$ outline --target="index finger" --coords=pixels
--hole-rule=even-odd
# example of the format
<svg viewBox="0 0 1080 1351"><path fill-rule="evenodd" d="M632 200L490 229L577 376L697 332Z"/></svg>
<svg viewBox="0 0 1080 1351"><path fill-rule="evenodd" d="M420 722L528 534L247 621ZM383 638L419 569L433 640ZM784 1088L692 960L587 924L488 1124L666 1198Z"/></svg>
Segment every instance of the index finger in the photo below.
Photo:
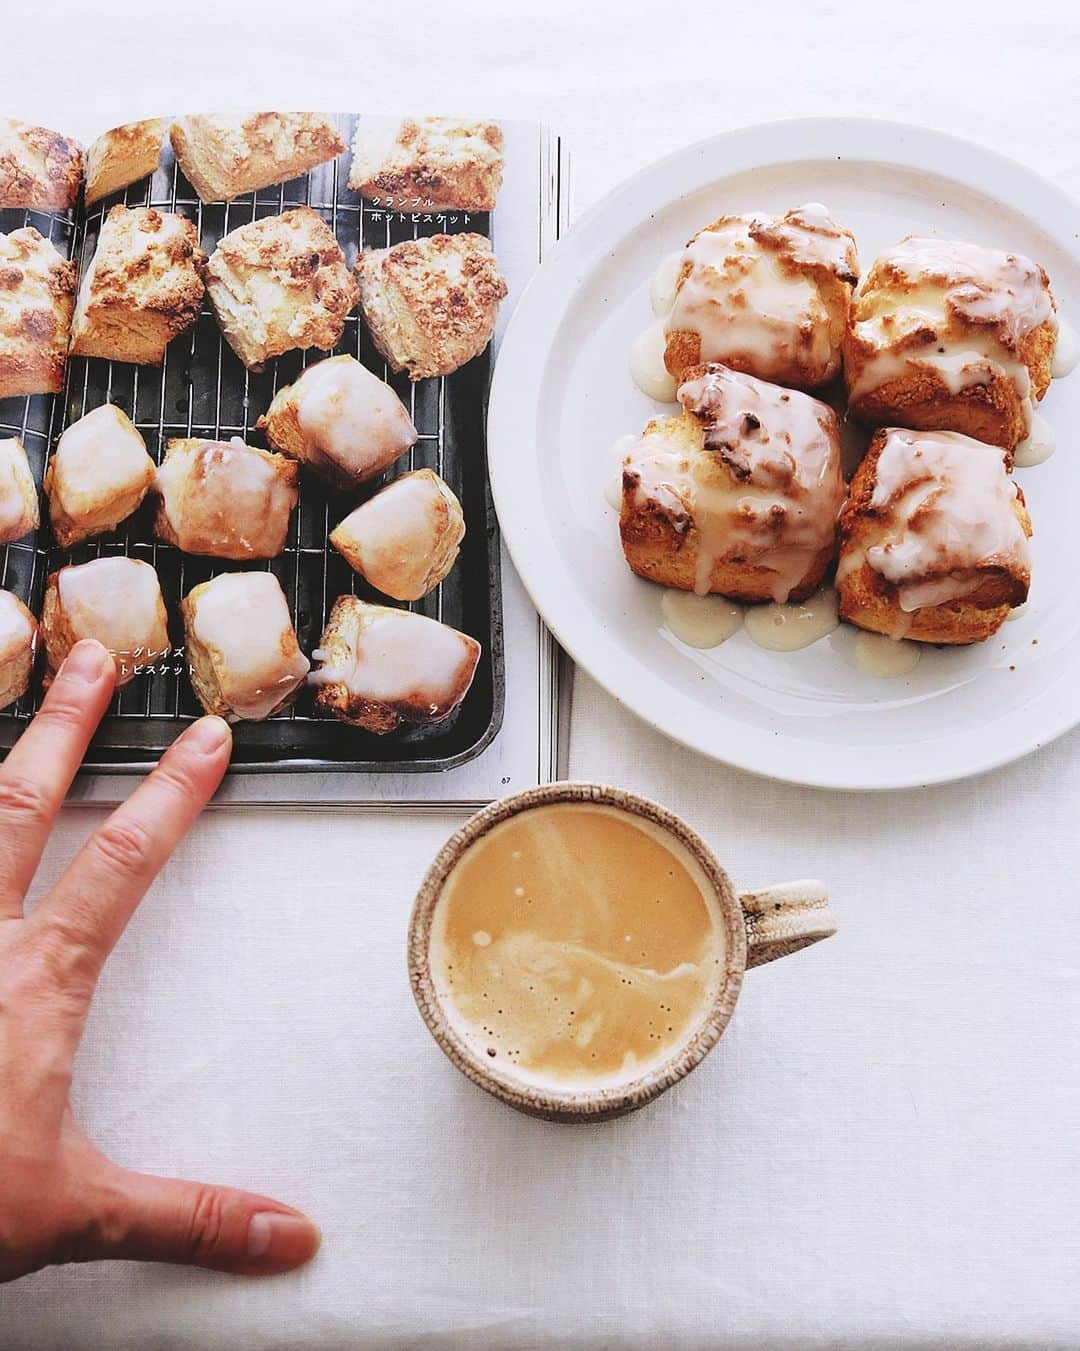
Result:
<svg viewBox="0 0 1080 1351"><path fill-rule="evenodd" d="M105 647L92 639L76 643L61 667L39 711L0 767L0 837L5 842L0 854L0 920L22 915L23 901L41 857L52 824L114 690L116 677L115 662Z"/></svg>

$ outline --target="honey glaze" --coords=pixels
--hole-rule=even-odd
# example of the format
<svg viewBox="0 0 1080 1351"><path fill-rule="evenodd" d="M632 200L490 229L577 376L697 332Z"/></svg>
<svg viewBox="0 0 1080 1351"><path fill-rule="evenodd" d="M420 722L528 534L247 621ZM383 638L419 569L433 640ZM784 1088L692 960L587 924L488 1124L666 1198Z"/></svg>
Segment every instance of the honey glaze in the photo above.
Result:
<svg viewBox="0 0 1080 1351"><path fill-rule="evenodd" d="M1031 467L1043 463L1052 456L1056 448L1056 437L1053 428L1042 414L1034 413L1030 421L1030 430L1028 436L1016 446L1014 454L1014 466L1021 468Z"/></svg>
<svg viewBox="0 0 1080 1351"><path fill-rule="evenodd" d="M690 854L657 827L619 810L597 804L567 803L535 807L494 826L466 851L451 872L435 912L431 936L431 972L437 994L455 1031L490 1065L524 1081L557 1089L622 1083L649 1070L685 1042L700 1025L725 977L726 942L707 877Z"/></svg>
<svg viewBox="0 0 1080 1351"><path fill-rule="evenodd" d="M647 328L635 341L631 350L630 367L633 381L646 396L662 403L673 403L676 396L676 381L666 368L664 361L666 340L662 324L656 323Z"/></svg>
<svg viewBox="0 0 1080 1351"><path fill-rule="evenodd" d="M811 645L835 630L839 623L837 594L832 588L823 588L801 603L771 604L747 608L744 624L748 637L757 645L770 651L787 652L800 650Z"/></svg>
<svg viewBox="0 0 1080 1351"><path fill-rule="evenodd" d="M896 678L909 674L917 665L921 656L920 644L902 639L895 639L878 633L860 632L856 635L854 647L856 664L863 673L879 678Z"/></svg>
<svg viewBox="0 0 1080 1351"><path fill-rule="evenodd" d="M709 649L720 645L737 632L743 625L743 611L740 606L719 595L699 596L691 592L666 589L661 601L661 611L665 625L672 635L690 647Z"/></svg>

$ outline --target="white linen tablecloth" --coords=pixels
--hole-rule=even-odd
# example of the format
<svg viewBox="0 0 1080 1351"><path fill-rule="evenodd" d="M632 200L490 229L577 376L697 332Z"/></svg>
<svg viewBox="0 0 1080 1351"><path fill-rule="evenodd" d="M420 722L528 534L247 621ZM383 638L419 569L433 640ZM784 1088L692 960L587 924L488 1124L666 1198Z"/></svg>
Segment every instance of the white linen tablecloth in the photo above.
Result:
<svg viewBox="0 0 1080 1351"><path fill-rule="evenodd" d="M687 816L716 848L740 887L813 874L829 883L841 928L837 939L748 976L732 1027L705 1066L651 1109L609 1125L574 1130L520 1118L466 1083L433 1045L412 1005L404 965L405 924L416 882L458 817L234 811L205 816L141 909L105 974L79 1064L76 1106L95 1139L125 1164L249 1186L305 1208L325 1230L324 1250L306 1271L261 1283L134 1264L49 1271L0 1290L2 1351L402 1347L1075 1347L1080 1345L1080 950L1077 892L1080 741L1075 734L1015 766L963 785L884 796L828 794L767 783L712 764L662 740L582 676L577 681L571 772L645 791ZM268 104L525 115L554 122L574 147L579 207L660 153L724 127L801 114L859 113L920 121L973 137L1027 162L1080 196L1080 122L1075 95L1080 19L1073 3L778 3L741 6L620 3L209 4L60 4L10 8L0 20L4 112L79 130L179 108ZM47 886L101 812L70 810L62 819L39 878Z"/></svg>

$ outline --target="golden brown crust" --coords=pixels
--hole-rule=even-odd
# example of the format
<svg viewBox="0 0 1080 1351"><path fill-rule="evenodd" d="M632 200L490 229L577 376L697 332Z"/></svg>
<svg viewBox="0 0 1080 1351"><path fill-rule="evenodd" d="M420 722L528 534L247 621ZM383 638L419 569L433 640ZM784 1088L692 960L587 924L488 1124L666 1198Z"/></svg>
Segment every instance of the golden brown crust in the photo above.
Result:
<svg viewBox="0 0 1080 1351"><path fill-rule="evenodd" d="M862 555L868 547L879 540L883 516L871 503L877 477L877 464L888 438L888 428L877 431L851 482L849 497L840 518L840 559L837 577L840 618L866 631L936 644L963 645L983 641L993 635L1007 618L1010 610L1027 599L1030 575L991 564L979 569L981 578L978 587L970 594L908 613L901 609L897 587L872 568ZM1033 532L1020 487L1013 509L1027 537Z"/></svg>
<svg viewBox="0 0 1080 1351"><path fill-rule="evenodd" d="M485 350L490 342L500 303L507 293L488 239L473 232L453 235L436 235L361 254L356 265L362 315L378 349L394 371L407 370L411 381L449 374Z"/></svg>
<svg viewBox="0 0 1080 1351"><path fill-rule="evenodd" d="M95 140L87 150L85 200L89 205L155 172L159 163L165 128L165 118L154 118L121 125L106 132Z"/></svg>
<svg viewBox="0 0 1080 1351"><path fill-rule="evenodd" d="M751 340L744 351L732 350L716 358L732 369L803 390L814 390L836 377L840 370L842 341L847 327L848 307L859 272L854 235L826 215L829 261L800 247L789 226L807 208L796 208L781 217L725 215L701 229L689 240L688 248L703 235L746 222L751 259L755 250L773 263L782 278L809 281L815 290L815 304L801 317L796 342L787 342L766 358ZM687 371L703 361L701 335L692 329L672 329L666 333L665 366L680 383ZM742 306L748 313L754 308L752 279L748 289L731 297L732 307ZM733 278L742 275L747 260L734 248L727 263ZM691 259L685 258L677 276L677 288L681 287L692 271Z"/></svg>
<svg viewBox="0 0 1080 1351"><path fill-rule="evenodd" d="M62 391L76 282L76 265L63 259L55 247L31 226L0 236L0 398Z"/></svg>
<svg viewBox="0 0 1080 1351"><path fill-rule="evenodd" d="M194 223L175 213L161 213L152 208L115 205L105 217L94 256L81 282L72 328L71 354L153 365L161 363L168 343L188 329L196 321L204 294L202 272L205 262Z"/></svg>
<svg viewBox="0 0 1080 1351"><path fill-rule="evenodd" d="M688 591L698 590L702 534L687 504L667 503L638 495L636 475L629 469L623 471L620 534L625 560L637 575L666 587ZM777 571L729 553L712 561L707 591L745 603L769 603L776 599ZM645 428L644 439L656 438L658 443L672 442L684 447L691 458L704 455L701 426L687 412L678 416L652 420ZM786 599L795 602L805 599L818 587L835 558L835 543L831 543L810 559L802 575L796 579Z"/></svg>
<svg viewBox="0 0 1080 1351"><path fill-rule="evenodd" d="M345 263L344 255L330 227L317 212L305 206L243 225L225 236L217 245L206 268L208 294L224 336L248 369L259 369L266 360L297 348L329 350L340 340L346 318L357 302L358 288Z"/></svg>
<svg viewBox="0 0 1080 1351"><path fill-rule="evenodd" d="M503 172L503 135L497 123L434 117L404 120L388 137L377 119L361 117L357 124L348 186L363 196L402 210L424 210L431 207L490 212L494 207Z"/></svg>
<svg viewBox="0 0 1080 1351"><path fill-rule="evenodd" d="M0 208L27 208L43 210L68 210L76 203L83 174L83 154L77 142L56 132L13 119L0 119Z"/></svg>
<svg viewBox="0 0 1080 1351"><path fill-rule="evenodd" d="M1011 454L1028 433L1030 405L1024 385L1030 380L1030 402L1040 401L1049 386L1057 337L1056 308L1045 269L1024 257L965 244L908 237L876 259L852 305L844 345L844 365L850 414L869 426L898 425L920 430L954 431L1006 449ZM946 375L934 364L940 359L952 362ZM971 379L960 378L968 366L958 364L966 358L972 368Z"/></svg>
<svg viewBox="0 0 1080 1351"><path fill-rule="evenodd" d="M245 193L297 177L344 151L346 145L330 121L318 113L257 112L249 114L204 114L177 119L170 128L170 138L179 166L203 202L230 200Z"/></svg>

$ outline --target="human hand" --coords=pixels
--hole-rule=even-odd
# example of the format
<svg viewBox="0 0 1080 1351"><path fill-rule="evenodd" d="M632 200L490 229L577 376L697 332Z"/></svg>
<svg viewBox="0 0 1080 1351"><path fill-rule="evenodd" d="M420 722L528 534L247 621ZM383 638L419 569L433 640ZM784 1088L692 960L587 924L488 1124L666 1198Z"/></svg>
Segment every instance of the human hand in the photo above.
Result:
<svg viewBox="0 0 1080 1351"><path fill-rule="evenodd" d="M245 1275L278 1273L301 1265L315 1254L319 1233L305 1217L276 1201L240 1190L141 1174L115 1165L93 1146L74 1120L69 1099L73 1062L101 968L147 889L218 786L228 763L232 738L226 722L209 716L193 724L164 755L158 767L90 838L54 888L27 917L22 906L55 817L115 686L115 664L102 645L84 640L71 651L33 722L0 767L0 1281L13 1279L50 1264L112 1258L177 1262Z"/></svg>

